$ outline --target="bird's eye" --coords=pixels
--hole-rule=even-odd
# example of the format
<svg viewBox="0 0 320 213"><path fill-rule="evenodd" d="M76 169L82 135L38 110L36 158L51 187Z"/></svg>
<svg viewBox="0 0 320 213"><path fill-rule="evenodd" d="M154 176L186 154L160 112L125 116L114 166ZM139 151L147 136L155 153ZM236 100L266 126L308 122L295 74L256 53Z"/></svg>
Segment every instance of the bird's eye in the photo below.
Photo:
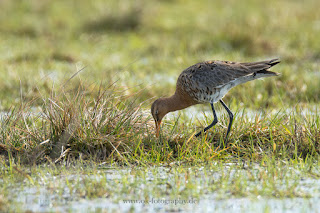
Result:
<svg viewBox="0 0 320 213"><path fill-rule="evenodd" d="M155 114L157 115L158 114L158 110L156 110Z"/></svg>

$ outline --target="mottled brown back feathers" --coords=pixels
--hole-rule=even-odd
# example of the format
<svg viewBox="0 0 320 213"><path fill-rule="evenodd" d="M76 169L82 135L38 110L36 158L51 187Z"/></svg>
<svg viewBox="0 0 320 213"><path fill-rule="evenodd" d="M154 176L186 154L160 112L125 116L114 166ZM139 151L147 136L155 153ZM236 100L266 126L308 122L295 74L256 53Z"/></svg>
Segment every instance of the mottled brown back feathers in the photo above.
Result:
<svg viewBox="0 0 320 213"><path fill-rule="evenodd" d="M208 101L206 97L202 97L205 95L209 95L218 91L218 93L220 88L236 80L246 76L258 73L262 75L258 76L260 77L265 74L265 76L276 75L278 74L267 70L271 67L281 62L277 59L272 60L264 61L257 62L245 63L222 61L207 61L195 64L184 70L180 75L177 81L177 90L179 89L184 91L190 96L200 102L204 101ZM219 94L217 97L219 98Z"/></svg>

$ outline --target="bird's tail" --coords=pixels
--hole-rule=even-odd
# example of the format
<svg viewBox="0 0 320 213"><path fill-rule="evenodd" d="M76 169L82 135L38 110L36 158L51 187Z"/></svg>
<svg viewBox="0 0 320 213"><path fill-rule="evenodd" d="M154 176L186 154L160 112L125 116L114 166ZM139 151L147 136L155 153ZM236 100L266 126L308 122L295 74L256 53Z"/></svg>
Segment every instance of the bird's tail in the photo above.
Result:
<svg viewBox="0 0 320 213"><path fill-rule="evenodd" d="M245 63L240 63L249 69L253 75L257 76L257 78L272 76L276 76L280 74L279 73L273 72L268 69L275 65L281 62L280 61L279 59L273 59L271 60L257 62Z"/></svg>

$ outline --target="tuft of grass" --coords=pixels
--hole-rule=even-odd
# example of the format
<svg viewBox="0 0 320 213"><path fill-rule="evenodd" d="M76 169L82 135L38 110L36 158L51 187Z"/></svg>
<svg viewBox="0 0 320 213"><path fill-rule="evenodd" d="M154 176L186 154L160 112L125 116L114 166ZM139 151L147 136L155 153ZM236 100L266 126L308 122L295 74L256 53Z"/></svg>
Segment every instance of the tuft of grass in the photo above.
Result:
<svg viewBox="0 0 320 213"><path fill-rule="evenodd" d="M2 153L6 153L7 157L12 156L13 159L19 159L23 162L30 164L40 163L45 161L49 158L55 162L65 159L69 162L74 159L89 159L97 161L104 161L112 157L113 162L118 159L123 161L127 161L123 156L128 150L132 149L133 142L140 139L146 131L148 124L148 120L144 114L140 110L141 105L135 105L133 97L130 101L129 96L125 95L121 92L117 92L112 85L108 90L99 89L96 93L96 97L92 99L85 98L87 93L92 93L95 91L87 91L80 87L74 92L67 92L62 89L60 93L54 93L49 97L41 97L42 104L40 108L33 108L36 100L21 105L2 115L1 122L1 143Z"/></svg>
<svg viewBox="0 0 320 213"><path fill-rule="evenodd" d="M126 9L126 11L118 11L117 13L113 14L109 14L108 16L96 18L96 20L90 22L85 24L83 28L85 32L92 33L114 32L119 32L132 31L139 27L140 24L141 26L141 16L142 12L141 9L135 8L129 8L131 9Z"/></svg>

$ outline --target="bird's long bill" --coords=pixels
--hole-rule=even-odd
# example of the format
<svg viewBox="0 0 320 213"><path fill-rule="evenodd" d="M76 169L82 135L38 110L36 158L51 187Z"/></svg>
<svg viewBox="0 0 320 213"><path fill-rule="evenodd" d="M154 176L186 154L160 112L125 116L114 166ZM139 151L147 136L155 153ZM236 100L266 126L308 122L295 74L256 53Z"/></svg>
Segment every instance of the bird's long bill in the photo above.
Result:
<svg viewBox="0 0 320 213"><path fill-rule="evenodd" d="M156 133L156 137L158 138L160 134L160 128L161 120L159 121L155 121Z"/></svg>

